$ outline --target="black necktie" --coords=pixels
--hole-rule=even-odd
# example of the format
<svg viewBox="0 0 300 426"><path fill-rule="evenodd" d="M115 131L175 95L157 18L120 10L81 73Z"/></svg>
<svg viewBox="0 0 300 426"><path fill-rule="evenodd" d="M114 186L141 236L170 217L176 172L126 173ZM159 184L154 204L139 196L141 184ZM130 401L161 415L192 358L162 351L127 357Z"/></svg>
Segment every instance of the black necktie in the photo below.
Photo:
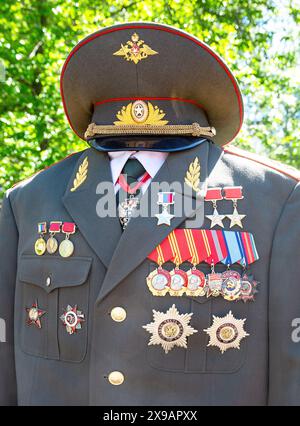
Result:
<svg viewBox="0 0 300 426"><path fill-rule="evenodd" d="M133 194L129 194L121 186L116 196L117 200L118 210L120 220L123 230L125 229L130 219L137 208L139 203L140 190L139 189ZM125 176L128 185L132 188L138 183L138 179L146 172L142 164L136 159L129 159L126 163L121 173Z"/></svg>

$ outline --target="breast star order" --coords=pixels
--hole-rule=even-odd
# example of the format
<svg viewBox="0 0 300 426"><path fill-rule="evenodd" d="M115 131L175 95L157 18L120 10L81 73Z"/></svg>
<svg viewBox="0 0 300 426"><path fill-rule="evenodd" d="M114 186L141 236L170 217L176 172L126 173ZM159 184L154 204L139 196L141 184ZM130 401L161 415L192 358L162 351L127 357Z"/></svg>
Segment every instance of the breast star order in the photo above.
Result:
<svg viewBox="0 0 300 426"><path fill-rule="evenodd" d="M148 345L161 345L163 348L166 354L176 346L180 347L187 348L187 337L199 331L189 325L193 313L180 314L174 303L165 313L153 310L153 322L142 327L145 329L152 335Z"/></svg>
<svg viewBox="0 0 300 426"><path fill-rule="evenodd" d="M223 228L224 228L223 222L222 222L226 216L227 215L220 215L217 210L216 208L215 208L212 215L206 215L206 216L211 222L210 228L212 228L217 225L218 225Z"/></svg>
<svg viewBox="0 0 300 426"><path fill-rule="evenodd" d="M214 346L218 347L223 354L227 350L231 348L236 349L240 349L240 344L241 340L249 335L244 329L244 324L247 319L236 319L230 311L226 316L222 317L218 317L213 315L213 322L212 326L207 329L202 330L209 335L210 339L207 346Z"/></svg>
<svg viewBox="0 0 300 426"><path fill-rule="evenodd" d="M227 215L227 216L230 220L230 228L231 228L236 225L236 226L240 226L238 227L243 228L242 221L246 216L247 215L239 214L236 208L235 207L232 215Z"/></svg>

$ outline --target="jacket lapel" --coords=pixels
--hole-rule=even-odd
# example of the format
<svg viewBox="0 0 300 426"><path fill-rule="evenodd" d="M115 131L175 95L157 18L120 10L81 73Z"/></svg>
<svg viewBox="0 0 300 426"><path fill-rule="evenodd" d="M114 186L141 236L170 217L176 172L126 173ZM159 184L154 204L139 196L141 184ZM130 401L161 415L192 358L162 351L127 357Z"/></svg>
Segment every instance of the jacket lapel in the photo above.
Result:
<svg viewBox="0 0 300 426"><path fill-rule="evenodd" d="M182 190L175 190L175 203L186 207L181 215L172 219L170 226L164 225L157 226L157 217L139 217L131 219L127 228L124 232L115 250L97 300L98 303L123 280L129 274L141 264L158 244L167 237L170 232L180 226L186 219L194 216L195 212L195 202L191 203L191 194L185 195ZM200 159L201 173L201 182L206 182L208 173L208 161L209 143L206 142L196 148L178 153L171 153L162 167L151 183L148 190L143 197L149 197L151 192L149 190L156 183L160 183L165 182L169 183L177 182L183 184L187 170L196 157Z"/></svg>
<svg viewBox="0 0 300 426"><path fill-rule="evenodd" d="M122 234L121 227L117 216L101 218L97 213L97 208L101 195L96 193L99 189L98 185L104 182L109 184L113 192L113 186L108 155L97 151L93 149L87 149L80 157L69 182L65 193L63 197L63 203L82 234L90 246L98 256L107 268ZM88 161L87 179L74 191L70 190L74 187L74 181L81 165L86 157ZM115 196L111 201L115 207Z"/></svg>

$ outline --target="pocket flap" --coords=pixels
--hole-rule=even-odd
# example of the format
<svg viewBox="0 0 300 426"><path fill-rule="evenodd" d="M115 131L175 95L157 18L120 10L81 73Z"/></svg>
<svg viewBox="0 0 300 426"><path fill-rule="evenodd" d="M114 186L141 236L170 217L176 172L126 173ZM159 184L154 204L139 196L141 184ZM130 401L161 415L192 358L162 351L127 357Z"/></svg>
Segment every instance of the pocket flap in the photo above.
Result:
<svg viewBox="0 0 300 426"><path fill-rule="evenodd" d="M48 293L57 288L79 286L86 282L88 277L92 262L92 258L84 257L71 257L67 259L58 257L44 256L39 257L30 255L23 255L19 262L18 275L19 281L29 283L43 288Z"/></svg>

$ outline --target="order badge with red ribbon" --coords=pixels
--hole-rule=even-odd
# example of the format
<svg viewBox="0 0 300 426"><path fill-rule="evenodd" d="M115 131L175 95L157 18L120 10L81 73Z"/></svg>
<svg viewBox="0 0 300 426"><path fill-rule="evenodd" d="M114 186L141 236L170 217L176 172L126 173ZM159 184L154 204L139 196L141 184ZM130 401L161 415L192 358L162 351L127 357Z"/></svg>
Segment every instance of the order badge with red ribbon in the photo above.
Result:
<svg viewBox="0 0 300 426"><path fill-rule="evenodd" d="M247 267L259 258L256 248L253 235L247 232L185 229L176 229L169 234L162 243L147 257L158 264L158 268L151 272L147 278L147 285L152 294L156 296L183 296L181 295L216 297L221 296L229 302L240 300L245 302L254 300L254 295L257 291L257 281L246 271ZM211 266L211 271L207 276L197 267L204 261ZM169 261L175 265L171 271L164 269L163 264ZM228 268L224 271L216 271L215 266L223 263ZM235 269L239 268L238 264L242 265L244 269L243 275ZM191 269L181 268L182 264L191 263ZM230 268L233 264L237 265L234 269Z"/></svg>

